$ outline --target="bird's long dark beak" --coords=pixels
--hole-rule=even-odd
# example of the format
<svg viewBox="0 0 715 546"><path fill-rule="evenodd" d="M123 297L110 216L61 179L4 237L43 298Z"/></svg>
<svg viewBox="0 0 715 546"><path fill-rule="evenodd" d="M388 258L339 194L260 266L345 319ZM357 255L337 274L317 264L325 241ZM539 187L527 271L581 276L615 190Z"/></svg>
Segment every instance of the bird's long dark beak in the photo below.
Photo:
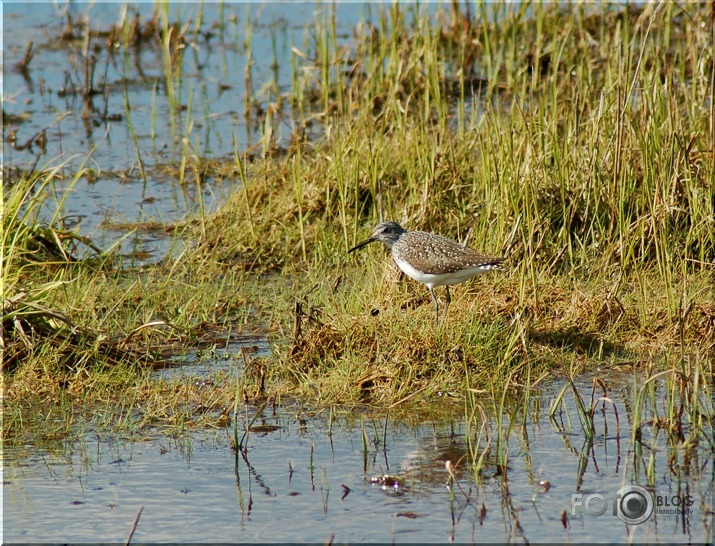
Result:
<svg viewBox="0 0 715 546"><path fill-rule="evenodd" d="M370 238L365 240L355 246L349 250L348 249L348 253L350 253L366 245L375 241L376 239L372 237Z"/></svg>

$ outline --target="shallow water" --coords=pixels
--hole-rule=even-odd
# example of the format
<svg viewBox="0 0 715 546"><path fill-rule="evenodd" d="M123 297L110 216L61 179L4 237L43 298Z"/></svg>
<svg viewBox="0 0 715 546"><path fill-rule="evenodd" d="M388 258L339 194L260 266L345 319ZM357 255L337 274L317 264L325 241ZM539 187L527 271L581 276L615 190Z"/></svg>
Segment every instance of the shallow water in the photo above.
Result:
<svg viewBox="0 0 715 546"><path fill-rule="evenodd" d="M314 415L293 405L267 410L253 423L254 431L248 436L246 457L235 457L229 438L234 428L193 431L174 439L155 432L150 438L128 438L88 432L76 441L58 442L51 447L5 447L4 506L4 541L87 541L124 542L140 509L144 507L132 541L231 542L488 542L592 542L707 543L712 537L712 511L713 461L709 446L701 445L684 454L667 448L664 435L655 440L654 460L655 498L692 502L686 513L659 506L646 522L629 526L611 513L612 499L624 484L646 484L645 470L651 451L634 458L630 441L629 414L614 385L610 394L619 413L620 431L611 405L596 415L597 434L593 443L585 440L570 398L568 412L557 412L557 422L548 420L548 407L562 386L556 381L533 395L524 424L517 415L509 437L509 460L506 480L491 463L485 467L479 484L464 459L466 452L464 420L457 405L452 421L423 421L417 426L387 418L366 419L365 429L371 443L363 450L360 413L336 416L330 428L328 411ZM592 507L589 494L601 494L610 503L604 516L589 515L577 504L572 515L572 496L576 492ZM400 478L401 487L373 484L371 480L386 474ZM583 380L578 389L588 401L592 383ZM445 463L452 460L458 485L451 483Z"/></svg>
<svg viewBox="0 0 715 546"><path fill-rule="evenodd" d="M168 360L161 369L155 370L155 378L162 380L169 380L194 379L198 381L211 380L212 376L223 372L229 377L239 377L243 372L243 359L238 359L237 355L255 357L271 357L271 351L270 344L264 335L246 335L234 336L232 340L226 347L211 349L207 356L202 350L189 350Z"/></svg>
<svg viewBox="0 0 715 546"><path fill-rule="evenodd" d="M248 88L253 102L265 111L270 103L291 92L291 47L303 52L309 49L310 29L329 12L326 6L302 3L169 3L169 22L189 26L176 96L182 108L172 109L167 89L162 48L151 39L141 46L112 54L106 46L107 32L125 17L131 21L138 14L143 25L150 21L155 6L151 3L123 3L43 2L4 2L3 8L3 91L4 135L16 134L16 146L3 139L3 165L10 169L47 169L63 164L53 188L60 200L68 190L70 180L81 166L93 169L94 176L77 181L62 210L68 227L77 227L82 235L90 237L103 249L115 242L121 233L104 227L135 222L173 222L200 210L201 203L207 212L219 206L240 181L238 172L221 180L207 175L199 191L191 165L187 170L185 183L180 183L177 174L181 156L234 160L234 138L239 152L260 152L262 120L243 112ZM87 106L80 93L85 81L84 31L75 29L76 39L62 41L69 15L74 24L87 20L92 31L105 33L91 40L90 51L96 62L93 83L98 92ZM144 256L139 262L158 261L168 250L167 238L141 228L120 246L123 254ZM371 10L367 4L349 3L336 6L339 40L349 39L351 28ZM295 131L288 106L277 118L273 135L275 143L282 146ZM244 77L247 64L246 29L251 18L252 84L247 87ZM16 68L32 41L34 54L26 74ZM33 138L45 130L44 150ZM196 34L193 25L202 17L201 33ZM141 175L140 159L147 177ZM137 140L134 144L130 122Z"/></svg>

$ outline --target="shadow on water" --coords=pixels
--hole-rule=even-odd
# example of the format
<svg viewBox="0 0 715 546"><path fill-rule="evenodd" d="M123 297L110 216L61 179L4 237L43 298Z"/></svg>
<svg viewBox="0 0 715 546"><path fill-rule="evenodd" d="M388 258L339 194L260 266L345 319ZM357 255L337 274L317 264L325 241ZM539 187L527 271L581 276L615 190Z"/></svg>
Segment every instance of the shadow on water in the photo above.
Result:
<svg viewBox="0 0 715 546"><path fill-rule="evenodd" d="M710 446L697 445L686 451L673 448L664 432L648 421L632 443L631 416L627 401L628 378L604 380L609 386L609 402L596 402L594 435L589 438L578 424L573 393L556 381L535 393L523 418L517 411L508 433L508 466L503 470L488 462L478 477L467 459L466 429L456 406L454 419L409 423L352 412L340 415L326 411L315 414L293 405L240 408L235 433L243 449L234 450L234 429L197 430L180 436L120 437L87 433L77 441L58 441L49 445L5 447L4 513L6 541L84 541L101 536L108 542L125 541L140 510L133 541L314 542L450 542L594 542L708 542L711 535L713 470ZM641 524L626 525L615 508L619 493L632 505L644 491L651 503L642 506L653 513ZM591 397L594 383L584 380L573 386L583 399ZM550 412L556 400L564 401Z"/></svg>
<svg viewBox="0 0 715 546"><path fill-rule="evenodd" d="M634 359L635 355L627 350L623 346L604 340L602 335L585 332L574 326L567 329L544 332L533 332L529 333L529 339L535 343L561 349L568 348L579 354L592 358Z"/></svg>

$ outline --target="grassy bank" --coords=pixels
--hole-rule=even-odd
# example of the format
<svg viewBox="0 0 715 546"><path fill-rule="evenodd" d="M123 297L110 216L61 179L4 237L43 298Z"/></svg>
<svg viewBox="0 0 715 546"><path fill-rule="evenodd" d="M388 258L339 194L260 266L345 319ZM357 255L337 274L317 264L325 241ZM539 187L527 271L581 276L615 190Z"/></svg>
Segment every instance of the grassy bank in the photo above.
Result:
<svg viewBox="0 0 715 546"><path fill-rule="evenodd" d="M326 137L315 144L296 141L282 160L254 164L249 182L206 228L210 251L243 258L239 262L299 279L294 299L302 302L301 328L282 360L299 386L324 386L330 400L355 399L367 386L392 402L419 386L433 392L468 379L477 387L504 381L516 369L528 365L537 375L576 358L583 368L607 361L651 365L687 357L709 367L713 351L713 254L715 248L712 105L713 67L709 33L689 30L707 12L687 14L672 5L589 13L586 8L485 9L478 16L453 13L437 24L427 17L414 20L396 8L385 10L383 25L358 40L354 54L330 57L327 94ZM426 289L408 280L401 283L387 254L377 247L354 257L344 253L382 218L398 220L411 229L425 229L464 240L486 253L507 255L510 273L492 275L458 289L448 325L435 331ZM321 39L330 40L329 27Z"/></svg>
<svg viewBox="0 0 715 546"><path fill-rule="evenodd" d="M271 145L270 129L276 109L265 111L263 153L250 156L240 149L228 160L244 183L217 214L171 228L192 244L159 265L131 271L101 252L91 259L72 260L73 246L82 242L52 225L38 236L39 223L30 213L54 173L39 173L6 191L3 246L4 358L13 365L6 370L5 432L19 434L29 413L57 406L60 426L70 427L78 406L92 412L104 404L103 422L128 425L210 423L239 403L296 396L318 405L363 405L409 410L452 397L472 417L488 398L503 409L513 390L531 386L544 376L564 376L612 366L664 380L672 426L688 418L696 437L712 414L712 368L715 357L715 128L712 97L715 74L709 7L666 4L620 9L546 6L479 7L477 13L441 12L437 18L395 6L382 8L378 24L358 26L350 49L341 48L330 12L317 18L313 33L295 62L311 70L295 70L289 102L296 134L287 149ZM349 257L345 252L382 218L460 239L486 253L505 256L510 269L455 288L447 323L436 329L427 289L400 276L384 250L375 245ZM269 331L276 347L274 358L247 361L244 376L206 389L156 381L150 374L153 363L190 348L227 345L233 332L255 329L257 323ZM309 141L302 135L319 124L323 137Z"/></svg>

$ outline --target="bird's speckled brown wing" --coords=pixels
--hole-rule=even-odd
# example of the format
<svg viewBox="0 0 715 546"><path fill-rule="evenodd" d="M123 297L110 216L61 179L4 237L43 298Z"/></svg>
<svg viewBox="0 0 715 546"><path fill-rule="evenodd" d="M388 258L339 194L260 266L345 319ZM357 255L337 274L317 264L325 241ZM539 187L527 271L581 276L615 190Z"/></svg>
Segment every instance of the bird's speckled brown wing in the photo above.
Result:
<svg viewBox="0 0 715 546"><path fill-rule="evenodd" d="M422 231L411 231L404 234L392 249L393 256L398 255L402 260L406 260L414 267L425 273L438 275L453 273L460 270L470 268L499 269L504 258L485 256L446 237Z"/></svg>

